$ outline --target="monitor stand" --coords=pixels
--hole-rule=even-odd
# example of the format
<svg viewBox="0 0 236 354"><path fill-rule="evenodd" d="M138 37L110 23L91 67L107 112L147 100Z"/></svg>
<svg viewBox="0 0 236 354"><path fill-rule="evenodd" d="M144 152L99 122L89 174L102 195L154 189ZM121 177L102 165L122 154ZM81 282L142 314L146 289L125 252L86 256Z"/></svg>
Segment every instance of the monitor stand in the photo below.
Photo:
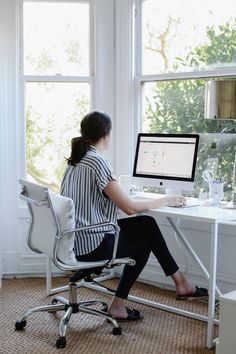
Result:
<svg viewBox="0 0 236 354"><path fill-rule="evenodd" d="M165 191L166 196L181 196L182 194L181 190L179 189L166 188Z"/></svg>

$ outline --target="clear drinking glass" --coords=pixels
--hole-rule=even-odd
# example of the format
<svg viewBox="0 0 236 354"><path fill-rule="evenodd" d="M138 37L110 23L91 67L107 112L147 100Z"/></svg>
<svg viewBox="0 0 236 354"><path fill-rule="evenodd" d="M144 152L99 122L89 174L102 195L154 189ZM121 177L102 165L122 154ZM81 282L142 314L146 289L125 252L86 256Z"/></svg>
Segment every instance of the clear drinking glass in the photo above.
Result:
<svg viewBox="0 0 236 354"><path fill-rule="evenodd" d="M224 195L224 182L218 181L214 181L210 183L209 184L209 197L211 201L212 205L217 206L219 205L221 200L223 199Z"/></svg>
<svg viewBox="0 0 236 354"><path fill-rule="evenodd" d="M199 194L198 198L200 203L200 205L206 205L208 198L208 193L205 191L200 191Z"/></svg>

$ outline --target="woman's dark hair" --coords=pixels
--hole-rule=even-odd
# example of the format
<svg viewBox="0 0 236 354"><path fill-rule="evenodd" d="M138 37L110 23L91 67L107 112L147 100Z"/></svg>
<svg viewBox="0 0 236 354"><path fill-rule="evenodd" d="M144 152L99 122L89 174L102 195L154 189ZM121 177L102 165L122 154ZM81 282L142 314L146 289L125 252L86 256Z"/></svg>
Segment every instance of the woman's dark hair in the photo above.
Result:
<svg viewBox="0 0 236 354"><path fill-rule="evenodd" d="M76 137L71 140L71 154L67 161L68 165L76 166L85 155L89 149L90 144L94 144L98 142L102 137L104 137L110 133L112 124L110 117L105 112L94 111L89 113L82 119L81 124L81 137Z"/></svg>

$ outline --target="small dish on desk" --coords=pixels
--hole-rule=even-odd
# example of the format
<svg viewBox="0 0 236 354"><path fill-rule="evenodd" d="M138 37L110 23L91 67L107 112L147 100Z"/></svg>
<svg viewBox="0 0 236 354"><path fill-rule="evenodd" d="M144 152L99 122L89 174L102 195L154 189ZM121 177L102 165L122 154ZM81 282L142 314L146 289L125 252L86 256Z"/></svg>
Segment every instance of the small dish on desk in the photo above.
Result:
<svg viewBox="0 0 236 354"><path fill-rule="evenodd" d="M221 202L220 207L224 209L236 209L236 205L231 202Z"/></svg>

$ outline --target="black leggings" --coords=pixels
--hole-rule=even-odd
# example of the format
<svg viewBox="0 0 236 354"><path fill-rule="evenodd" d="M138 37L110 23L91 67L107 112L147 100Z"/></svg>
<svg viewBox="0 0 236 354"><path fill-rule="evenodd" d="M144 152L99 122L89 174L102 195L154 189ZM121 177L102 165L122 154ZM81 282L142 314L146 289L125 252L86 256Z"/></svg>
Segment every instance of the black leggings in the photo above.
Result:
<svg viewBox="0 0 236 354"><path fill-rule="evenodd" d="M179 269L168 248L161 232L154 218L147 216L138 216L118 220L120 231L117 253L117 257L128 257L133 258L137 263L133 266L125 265L116 293L116 296L126 299L131 288L145 266L152 251L162 268L166 276L172 275ZM114 242L114 236L106 234L101 244L92 252L82 256L77 256L77 259L81 261L93 261L111 258Z"/></svg>

